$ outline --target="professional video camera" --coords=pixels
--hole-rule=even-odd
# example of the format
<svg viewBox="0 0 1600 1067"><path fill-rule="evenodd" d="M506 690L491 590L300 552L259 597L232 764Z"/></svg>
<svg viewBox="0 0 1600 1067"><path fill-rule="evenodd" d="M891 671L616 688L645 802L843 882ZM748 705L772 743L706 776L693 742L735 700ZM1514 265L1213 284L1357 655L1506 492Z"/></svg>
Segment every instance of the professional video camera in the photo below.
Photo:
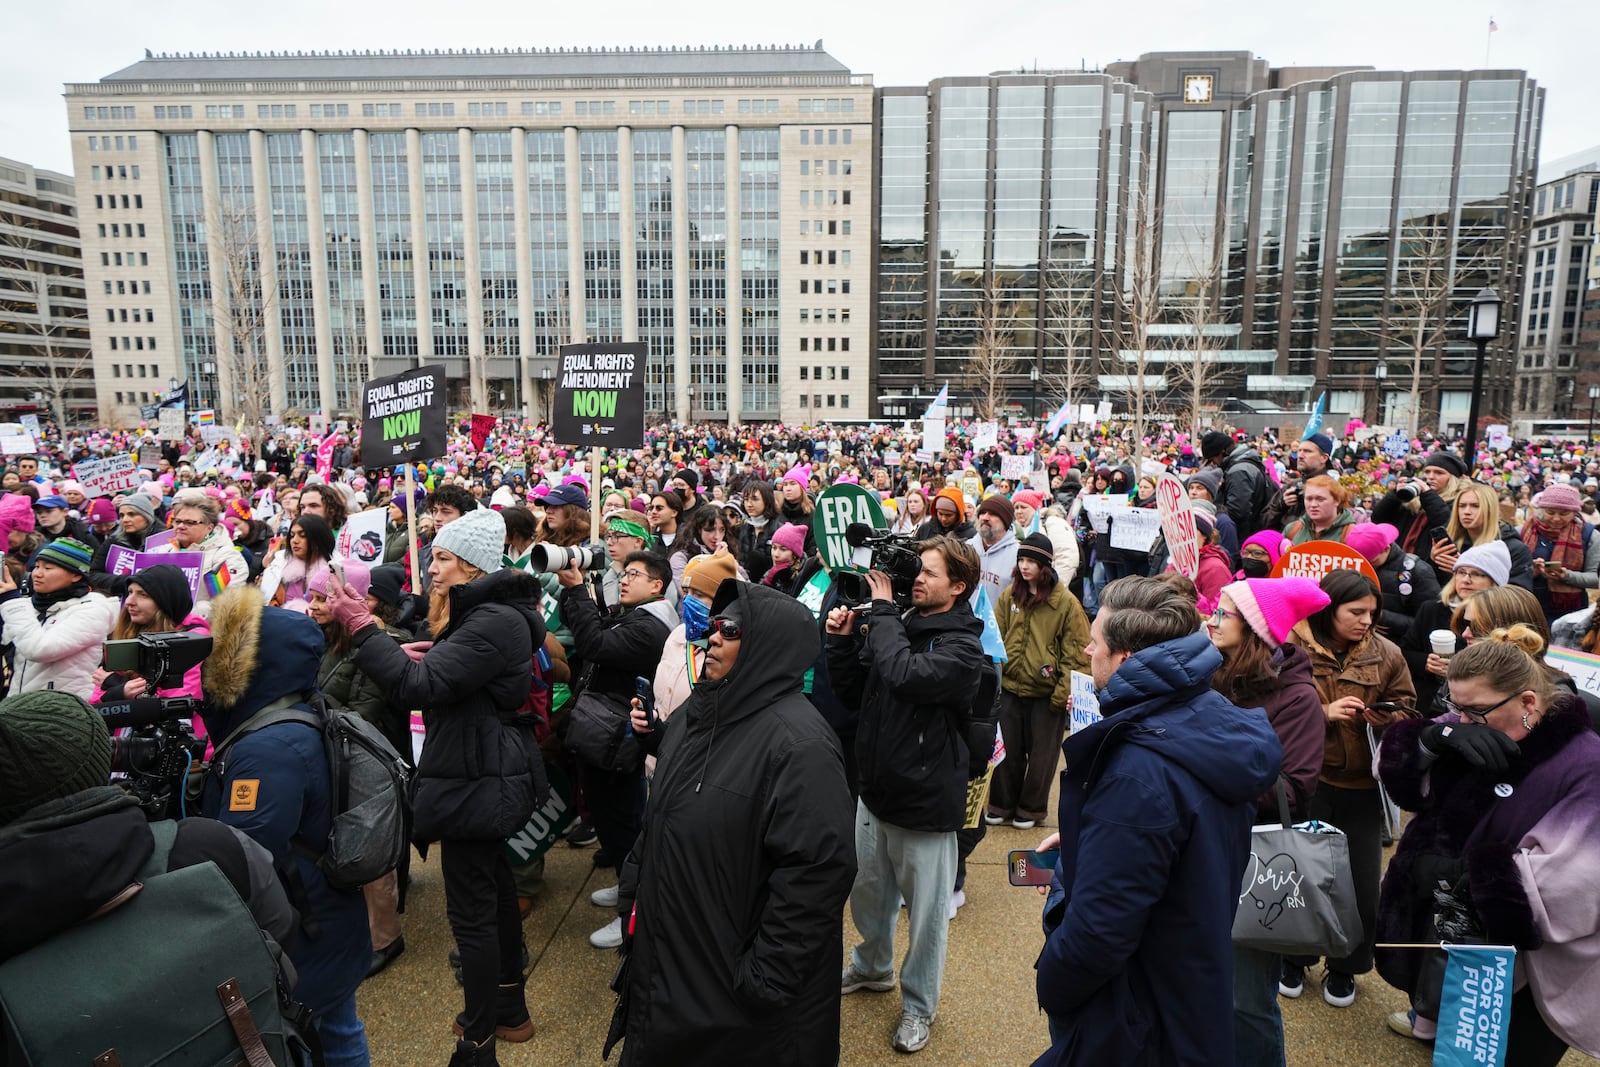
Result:
<svg viewBox="0 0 1600 1067"><path fill-rule="evenodd" d="M181 685L186 672L200 662L213 650L210 635L171 632L140 635L135 639L105 642L102 663L107 671L133 672L146 680L146 696L94 705L109 729L133 728L125 737L113 737L112 770L126 774L120 783L136 798L150 822L174 817L182 807L189 771L204 755L207 741L196 738L182 720L192 718L200 709L200 703L191 697L156 697L157 690Z"/></svg>
<svg viewBox="0 0 1600 1067"><path fill-rule="evenodd" d="M922 567L917 539L909 535L896 535L857 521L846 526L846 540L853 548L870 547L872 551L869 569L879 571L888 576L891 582L893 603L904 612L912 606L912 587ZM836 574L835 582L840 594L840 605L856 610L873 599L865 574L844 571Z"/></svg>
<svg viewBox="0 0 1600 1067"><path fill-rule="evenodd" d="M534 545L530 557L531 565L536 573L550 573L568 568L575 565L582 571L602 571L611 565L604 543L568 547L542 543Z"/></svg>

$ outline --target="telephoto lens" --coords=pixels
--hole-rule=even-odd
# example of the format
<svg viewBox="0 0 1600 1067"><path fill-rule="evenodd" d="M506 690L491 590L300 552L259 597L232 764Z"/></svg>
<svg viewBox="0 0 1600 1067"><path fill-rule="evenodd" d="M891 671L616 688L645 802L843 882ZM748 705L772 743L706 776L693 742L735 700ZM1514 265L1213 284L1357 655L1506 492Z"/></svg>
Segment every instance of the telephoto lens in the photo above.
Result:
<svg viewBox="0 0 1600 1067"><path fill-rule="evenodd" d="M610 563L604 544L594 544L583 546L560 546L549 544L536 544L531 552L530 563L537 573L551 573L575 566L584 571L604 570Z"/></svg>

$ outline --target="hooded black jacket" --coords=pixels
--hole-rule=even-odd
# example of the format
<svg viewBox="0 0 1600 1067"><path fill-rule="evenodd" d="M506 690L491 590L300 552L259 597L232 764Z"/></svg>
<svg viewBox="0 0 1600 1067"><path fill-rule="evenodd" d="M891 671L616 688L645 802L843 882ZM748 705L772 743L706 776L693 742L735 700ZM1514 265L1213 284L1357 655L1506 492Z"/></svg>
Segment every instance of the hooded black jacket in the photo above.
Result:
<svg viewBox="0 0 1600 1067"><path fill-rule="evenodd" d="M840 1003L837 976L844 907L856 873L852 805L834 733L801 693L802 680L819 647L814 619L798 602L771 589L731 580L718 592L714 613L736 603L745 629L737 661L727 677L702 683L672 717L662 738L638 856L637 928L628 971L626 1036L622 1064L758 1063L771 1067L834 1064L839 1056Z"/></svg>
<svg viewBox="0 0 1600 1067"><path fill-rule="evenodd" d="M428 739L416 772L413 840L494 840L510 836L526 823L543 788L543 765L531 730L518 723L516 712L528 698L534 649L542 645L547 631L539 608L541 591L536 578L519 570L503 569L450 588L450 621L421 660L415 661L376 623L354 635L357 667L382 688L392 703L422 710Z"/></svg>
<svg viewBox="0 0 1600 1067"><path fill-rule="evenodd" d="M869 625L865 640L852 636L828 635L828 656L834 688L844 702L861 709L855 740L861 800L878 819L904 829L929 832L957 831L964 825L969 756L965 730L987 658L981 644L982 627L963 594L948 611L929 616L913 611L901 617L892 603L874 599L863 620Z"/></svg>

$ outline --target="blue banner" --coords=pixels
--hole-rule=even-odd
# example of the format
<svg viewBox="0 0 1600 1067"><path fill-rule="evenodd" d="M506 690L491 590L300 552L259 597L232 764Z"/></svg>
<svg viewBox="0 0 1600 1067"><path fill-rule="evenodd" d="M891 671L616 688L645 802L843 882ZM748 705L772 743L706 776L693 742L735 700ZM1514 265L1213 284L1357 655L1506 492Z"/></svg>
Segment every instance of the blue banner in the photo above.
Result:
<svg viewBox="0 0 1600 1067"><path fill-rule="evenodd" d="M1504 1067L1509 1029L1515 957L1515 948L1502 946L1447 946L1448 961L1443 982L1433 1067Z"/></svg>

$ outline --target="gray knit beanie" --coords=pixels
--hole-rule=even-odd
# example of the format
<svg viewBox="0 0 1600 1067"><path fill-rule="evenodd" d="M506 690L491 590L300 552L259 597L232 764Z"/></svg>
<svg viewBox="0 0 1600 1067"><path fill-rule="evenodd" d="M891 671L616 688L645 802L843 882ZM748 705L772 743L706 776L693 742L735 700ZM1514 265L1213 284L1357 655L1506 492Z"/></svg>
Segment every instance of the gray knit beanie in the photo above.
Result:
<svg viewBox="0 0 1600 1067"><path fill-rule="evenodd" d="M501 569L506 538L506 527L504 519L496 510L480 508L469 512L449 523L438 532L431 543L434 549L448 552L487 573Z"/></svg>
<svg viewBox="0 0 1600 1067"><path fill-rule="evenodd" d="M111 748L108 730L98 714L80 697L63 691L45 690L14 696L0 702L0 799L0 825L8 824L43 803L108 783L111 766Z"/></svg>

